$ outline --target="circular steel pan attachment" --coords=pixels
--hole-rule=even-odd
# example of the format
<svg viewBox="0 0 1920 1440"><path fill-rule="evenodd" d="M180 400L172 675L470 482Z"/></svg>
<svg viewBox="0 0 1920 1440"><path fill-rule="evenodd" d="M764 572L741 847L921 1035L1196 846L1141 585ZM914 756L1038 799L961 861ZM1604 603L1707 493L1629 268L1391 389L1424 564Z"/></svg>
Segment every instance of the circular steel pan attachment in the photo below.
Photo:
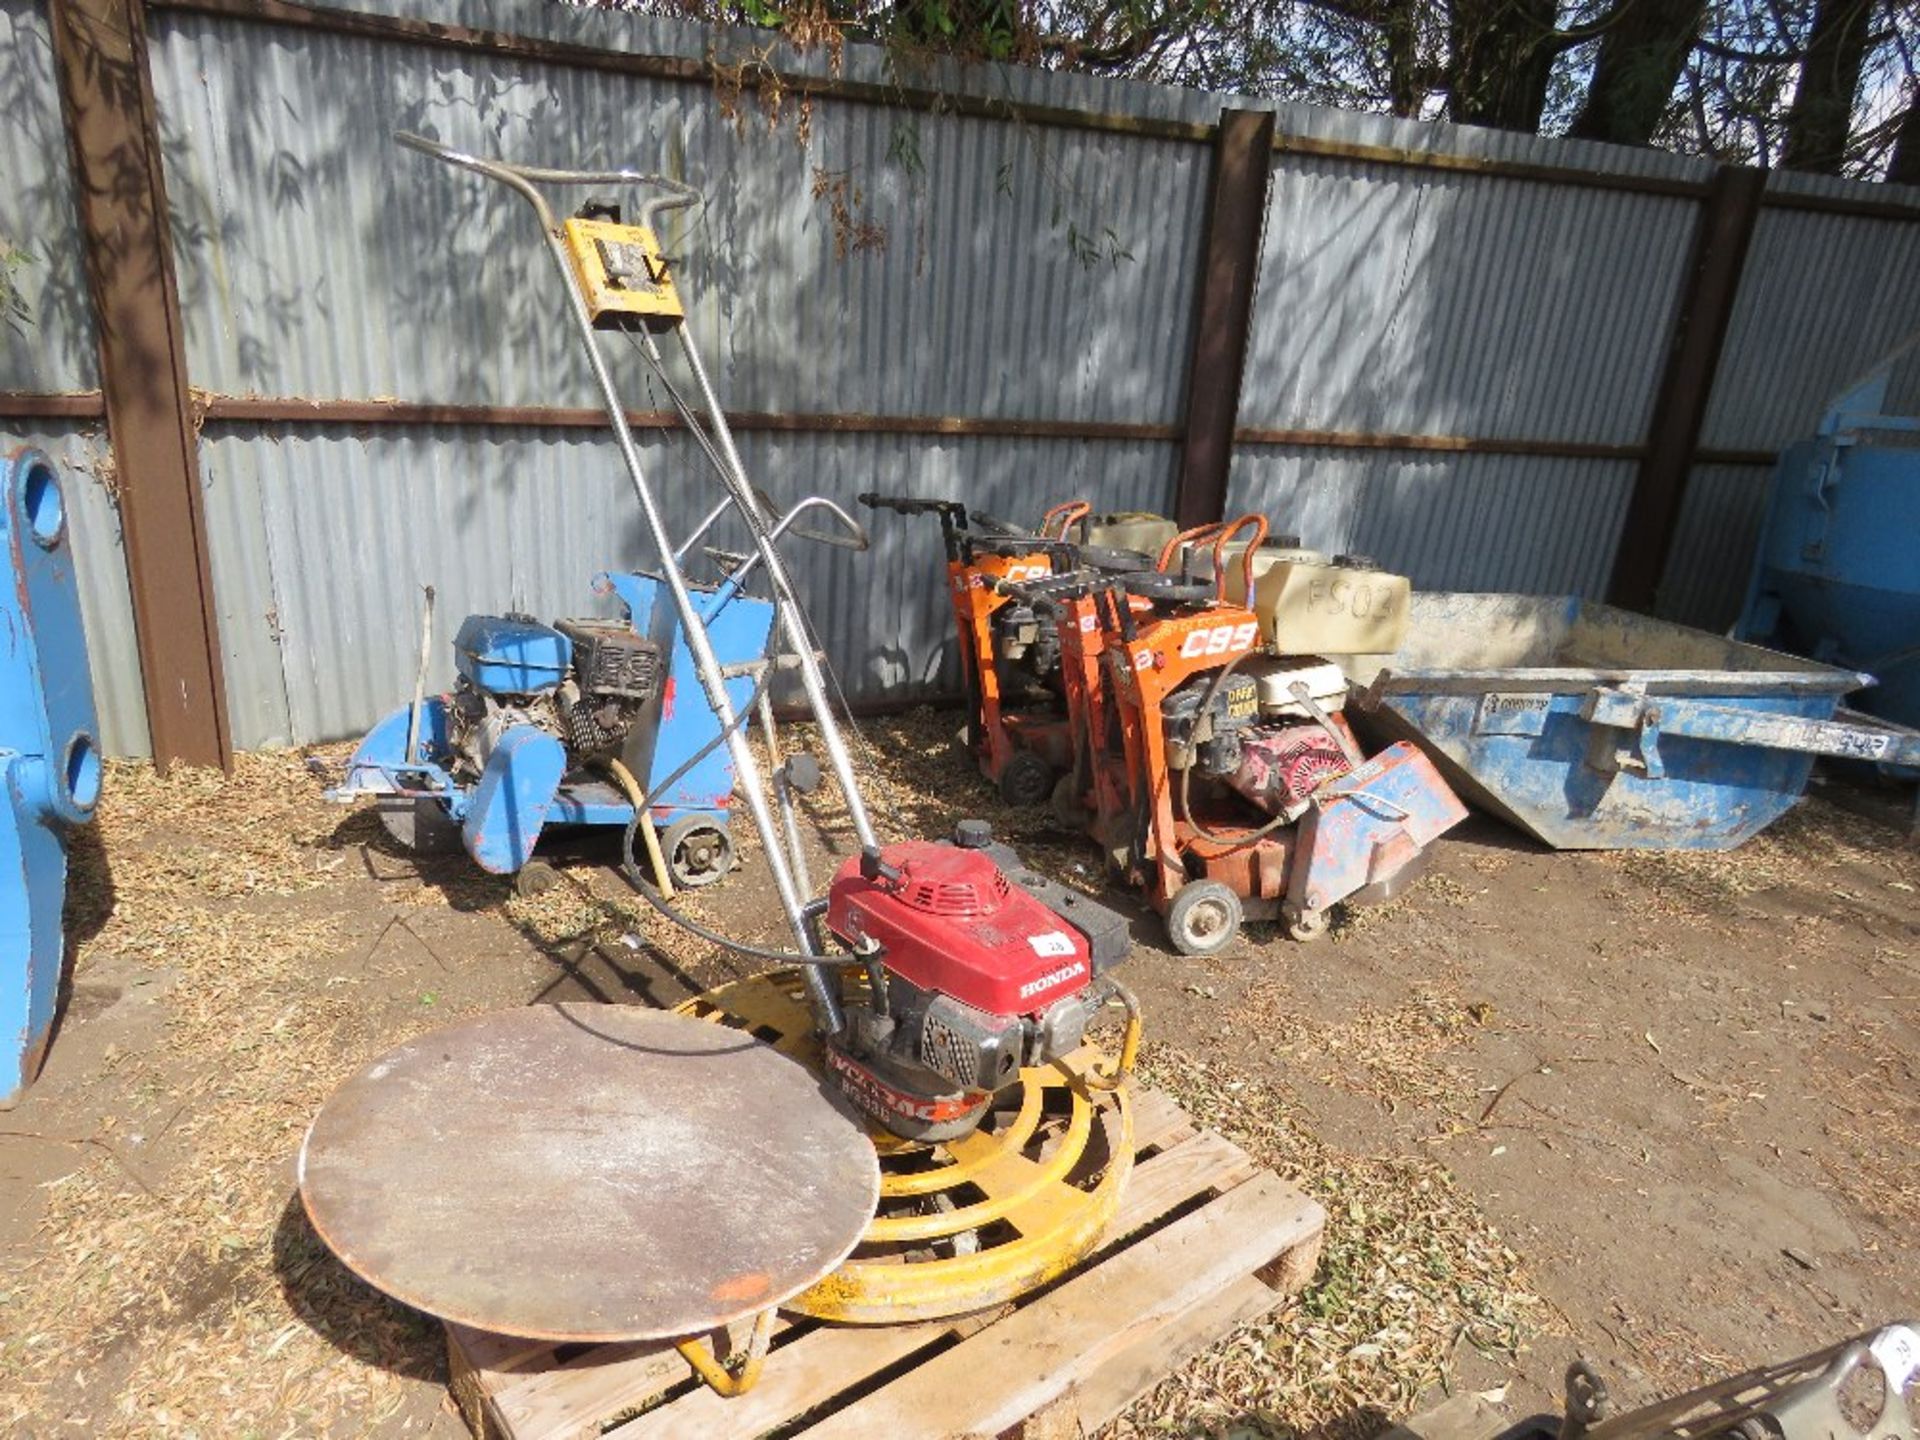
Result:
<svg viewBox="0 0 1920 1440"><path fill-rule="evenodd" d="M656 1339L696 1335L777 1304L822 1279L849 1255L872 1217L880 1184L875 1152L860 1123L805 1069L748 1034L664 1012L598 1004L565 1004L501 1012L433 1031L384 1055L343 1085L314 1120L301 1151L298 1184L315 1230L350 1270L392 1297L438 1317L492 1332L560 1342Z"/></svg>

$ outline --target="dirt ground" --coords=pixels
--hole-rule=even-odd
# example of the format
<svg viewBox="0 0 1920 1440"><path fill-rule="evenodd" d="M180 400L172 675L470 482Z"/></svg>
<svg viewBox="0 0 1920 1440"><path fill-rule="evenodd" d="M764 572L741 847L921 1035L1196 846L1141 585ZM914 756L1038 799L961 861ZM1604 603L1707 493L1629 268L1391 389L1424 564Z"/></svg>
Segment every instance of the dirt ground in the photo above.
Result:
<svg viewBox="0 0 1920 1440"><path fill-rule="evenodd" d="M1259 930L1208 962L1173 956L1139 908L1129 978L1148 1008L1150 1078L1329 1205L1329 1250L1316 1288L1151 1391L1112 1431L1201 1436L1365 1433L1451 1388L1491 1392L1517 1415L1546 1406L1575 1353L1598 1361L1625 1402L1920 1312L1920 856L1894 799L1830 781L1759 840L1730 855L1554 854L1479 816L1441 844L1426 878L1390 906L1341 918L1330 938L1305 946ZM659 1005L741 970L641 915L600 849L563 854L565 885L531 902L455 860L419 861L394 849L370 818L318 800L332 756L257 755L232 778L117 766L97 833L77 846L71 924L77 949L65 1014L42 1079L0 1122L0 1428L13 1435L455 1435L436 1327L360 1286L315 1241L293 1197L292 1158L312 1112L347 1075L398 1040L466 1013L567 997ZM1043 868L1091 889L1099 882L1093 852L1043 819L1004 811L941 747L951 719L926 715L867 725L883 827L922 834L983 813ZM745 870L697 902L704 916L744 936L775 934L763 869L749 852ZM820 853L845 845L843 816L823 800L811 812Z"/></svg>

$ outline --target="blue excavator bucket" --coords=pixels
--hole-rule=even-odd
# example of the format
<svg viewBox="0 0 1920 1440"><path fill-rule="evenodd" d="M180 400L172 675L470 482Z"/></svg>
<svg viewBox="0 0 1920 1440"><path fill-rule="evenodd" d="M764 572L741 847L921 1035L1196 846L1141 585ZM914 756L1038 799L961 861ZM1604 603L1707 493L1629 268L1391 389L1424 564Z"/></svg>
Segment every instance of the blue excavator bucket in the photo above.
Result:
<svg viewBox="0 0 1920 1440"><path fill-rule="evenodd" d="M74 830L90 821L101 789L102 767L82 618L60 478L51 460L38 450L24 449L0 463L0 546L9 561L11 583L0 590L0 997L0 1105L14 1100L37 1073L52 1033L65 957L63 924L68 842Z"/></svg>

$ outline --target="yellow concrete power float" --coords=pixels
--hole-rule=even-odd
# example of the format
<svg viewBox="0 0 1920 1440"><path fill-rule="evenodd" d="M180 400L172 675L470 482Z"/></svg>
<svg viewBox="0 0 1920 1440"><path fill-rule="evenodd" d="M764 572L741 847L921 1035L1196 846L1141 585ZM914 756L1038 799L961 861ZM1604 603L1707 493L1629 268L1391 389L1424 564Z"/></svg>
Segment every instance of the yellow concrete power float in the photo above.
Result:
<svg viewBox="0 0 1920 1440"><path fill-rule="evenodd" d="M779 547L784 536L866 545L865 530L827 496L809 494L779 513L748 478L658 241L661 216L701 201L688 184L627 170L573 171L506 164L405 134L401 144L499 183L529 203L563 284L557 296L583 344L691 663L682 705L697 686L718 726L703 752L724 750L760 843L756 858L787 924L780 941L729 937L657 889L636 851L649 796L632 792L622 862L642 900L673 925L764 970L666 1014L613 1005L483 1017L402 1047L364 1070L321 1110L301 1155L301 1193L317 1231L357 1274L419 1309L493 1333L562 1341L671 1338L698 1380L729 1399L752 1387L767 1353L775 1308L846 1323L909 1323L980 1311L1047 1284L1091 1253L1114 1218L1134 1160L1130 1080L1142 1033L1138 1001L1112 972L1132 950L1127 917L1031 869L980 820L961 820L946 838L881 838L864 798L817 641ZM670 533L602 348L609 331L632 350L670 400L720 497L687 536ZM743 704L715 645L716 615L749 599L764 590L778 650L753 668ZM816 889L794 799L831 776L857 849ZM778 756L768 683L775 670L799 687L821 755ZM632 225L598 198L562 221L542 191L563 186L645 193ZM702 1348L715 1325L753 1322L733 1364ZM698 601L681 561L702 552L723 572L709 602ZM447 1178L453 1152L487 1157L480 1184ZM1115 1054L1090 1039L1119 1010L1126 1026ZM739 552L702 543L723 522L745 539ZM746 739L754 716L762 717L762 755Z"/></svg>

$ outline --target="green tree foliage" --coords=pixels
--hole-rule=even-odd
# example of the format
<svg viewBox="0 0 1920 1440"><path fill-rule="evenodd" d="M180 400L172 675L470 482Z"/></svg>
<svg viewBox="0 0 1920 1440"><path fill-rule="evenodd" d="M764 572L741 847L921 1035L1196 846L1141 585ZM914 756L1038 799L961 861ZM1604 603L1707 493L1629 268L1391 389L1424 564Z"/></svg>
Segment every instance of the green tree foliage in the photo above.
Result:
<svg viewBox="0 0 1920 1440"><path fill-rule="evenodd" d="M939 58L1038 66L1371 111L1662 148L1730 161L1913 182L1920 173L1920 0L1244 0L605 0L599 4L771 30L803 47L857 40L883 45L904 67Z"/></svg>

